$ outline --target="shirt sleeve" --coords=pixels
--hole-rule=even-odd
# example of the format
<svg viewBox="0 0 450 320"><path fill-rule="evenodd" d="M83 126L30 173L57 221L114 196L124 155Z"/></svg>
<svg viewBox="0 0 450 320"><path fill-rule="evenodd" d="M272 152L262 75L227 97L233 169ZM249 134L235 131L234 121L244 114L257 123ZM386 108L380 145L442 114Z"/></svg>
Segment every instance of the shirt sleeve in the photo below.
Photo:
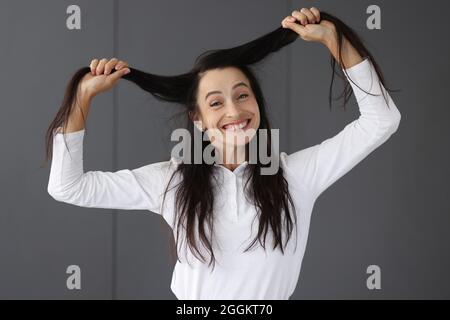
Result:
<svg viewBox="0 0 450 320"><path fill-rule="evenodd" d="M315 145L290 154L283 153L282 159L288 169L316 198L331 185L355 166L389 138L398 128L401 117L400 113L390 96L380 81L376 72L368 57L361 62L347 69L346 79L350 78L349 82L353 90L359 109L360 114L358 118L347 125L336 135ZM365 90L378 96L370 95L361 90L358 86ZM380 90L385 93L387 104ZM352 81L358 85L357 87Z"/></svg>
<svg viewBox="0 0 450 320"><path fill-rule="evenodd" d="M48 185L48 192L55 200L83 207L134 210L148 210L159 214L170 161L157 162L131 170L125 169L114 172L93 171L83 172L83 142L85 129L78 131L64 134L59 132L54 135L52 161Z"/></svg>

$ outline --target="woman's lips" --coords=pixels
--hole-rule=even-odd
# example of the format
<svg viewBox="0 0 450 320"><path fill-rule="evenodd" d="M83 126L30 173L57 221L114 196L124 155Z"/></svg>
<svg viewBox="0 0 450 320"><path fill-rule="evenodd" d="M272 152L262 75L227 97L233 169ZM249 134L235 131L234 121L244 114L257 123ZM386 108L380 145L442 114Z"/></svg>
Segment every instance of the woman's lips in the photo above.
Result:
<svg viewBox="0 0 450 320"><path fill-rule="evenodd" d="M222 126L222 129L226 131L232 131L230 132L239 131L241 130L244 131L248 128L251 121L251 119L243 119L243 120ZM241 126L244 125L243 127Z"/></svg>

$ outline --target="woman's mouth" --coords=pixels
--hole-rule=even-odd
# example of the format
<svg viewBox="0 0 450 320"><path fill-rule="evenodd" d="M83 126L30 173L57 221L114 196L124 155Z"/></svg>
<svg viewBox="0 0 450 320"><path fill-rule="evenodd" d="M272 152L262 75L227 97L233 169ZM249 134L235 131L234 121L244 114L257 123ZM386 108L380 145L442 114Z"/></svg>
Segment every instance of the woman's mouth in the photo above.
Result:
<svg viewBox="0 0 450 320"><path fill-rule="evenodd" d="M247 130L250 125L251 119L244 119L244 120L237 122L231 123L233 124L228 124L224 126L222 126L222 129L226 131L235 132L243 131Z"/></svg>

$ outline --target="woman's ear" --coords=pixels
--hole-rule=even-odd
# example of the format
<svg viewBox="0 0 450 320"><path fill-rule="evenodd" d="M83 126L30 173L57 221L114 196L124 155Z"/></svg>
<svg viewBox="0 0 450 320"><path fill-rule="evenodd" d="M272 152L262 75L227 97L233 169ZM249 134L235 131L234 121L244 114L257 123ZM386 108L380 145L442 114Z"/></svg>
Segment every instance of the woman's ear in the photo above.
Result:
<svg viewBox="0 0 450 320"><path fill-rule="evenodd" d="M203 131L203 127L202 122L200 118L197 114L196 112L190 111L188 113L191 120L197 128L198 130Z"/></svg>
<svg viewBox="0 0 450 320"><path fill-rule="evenodd" d="M194 124L197 128L200 131L204 131L203 124L202 126L202 121L200 120L194 120Z"/></svg>

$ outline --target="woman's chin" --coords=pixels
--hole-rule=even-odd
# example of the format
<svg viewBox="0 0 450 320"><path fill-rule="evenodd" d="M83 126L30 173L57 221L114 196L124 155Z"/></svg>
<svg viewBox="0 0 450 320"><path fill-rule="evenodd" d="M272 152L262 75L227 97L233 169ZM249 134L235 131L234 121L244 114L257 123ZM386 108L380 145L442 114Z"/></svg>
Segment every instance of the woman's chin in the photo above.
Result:
<svg viewBox="0 0 450 320"><path fill-rule="evenodd" d="M252 128L250 128L244 132L230 133L223 135L225 136L218 139L214 139L218 142L223 142L224 145L231 146L235 147L244 146L250 142L255 136L256 134L256 130Z"/></svg>

